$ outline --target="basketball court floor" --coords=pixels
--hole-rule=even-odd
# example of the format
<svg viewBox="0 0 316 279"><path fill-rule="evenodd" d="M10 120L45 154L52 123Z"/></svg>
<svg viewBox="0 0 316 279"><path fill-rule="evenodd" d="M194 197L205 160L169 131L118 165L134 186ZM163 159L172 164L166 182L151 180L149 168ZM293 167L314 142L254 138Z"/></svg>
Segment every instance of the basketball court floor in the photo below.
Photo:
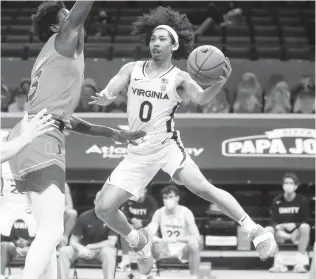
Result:
<svg viewBox="0 0 316 279"><path fill-rule="evenodd" d="M275 274L270 273L267 271L257 270L259 271L239 270L236 271L232 270L212 270L211 275L217 279L309 279L309 273L303 274L296 274L289 272L282 274L279 273ZM78 279L103 279L102 273L100 269L78 269ZM179 271L162 271L160 275L157 279L189 279L189 274L187 270ZM15 268L12 271L12 275L9 279L20 279L21 273L21 269ZM121 272L116 272L116 279L131 279L133 278L128 277L129 273ZM133 279L140 279L140 275L136 272L134 273L135 277ZM73 279L73 268L69 274L69 279ZM154 279L157 275L153 274Z"/></svg>

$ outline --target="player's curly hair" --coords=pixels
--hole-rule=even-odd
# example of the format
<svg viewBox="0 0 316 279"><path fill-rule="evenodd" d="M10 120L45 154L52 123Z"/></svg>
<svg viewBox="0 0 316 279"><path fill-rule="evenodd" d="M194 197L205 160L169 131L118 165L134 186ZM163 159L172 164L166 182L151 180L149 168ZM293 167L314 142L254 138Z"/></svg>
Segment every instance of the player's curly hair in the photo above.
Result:
<svg viewBox="0 0 316 279"><path fill-rule="evenodd" d="M150 11L151 12L147 14L143 14L143 16L138 17L137 21L133 23L133 28L132 35L142 35L146 45L149 45L150 40L153 30L159 25L167 25L173 28L177 32L179 39L179 49L173 53L173 58L178 59L183 58L187 58L190 53L194 47L194 38L192 30L192 26L185 14L181 14L177 11L173 10L169 7L164 7L160 6Z"/></svg>
<svg viewBox="0 0 316 279"><path fill-rule="evenodd" d="M38 39L42 42L47 42L48 40L54 33L50 28L52 24L56 24L57 22L57 16L60 10L65 7L64 3L61 1L46 1L48 2L43 2L38 8L36 14L32 14L32 31Z"/></svg>

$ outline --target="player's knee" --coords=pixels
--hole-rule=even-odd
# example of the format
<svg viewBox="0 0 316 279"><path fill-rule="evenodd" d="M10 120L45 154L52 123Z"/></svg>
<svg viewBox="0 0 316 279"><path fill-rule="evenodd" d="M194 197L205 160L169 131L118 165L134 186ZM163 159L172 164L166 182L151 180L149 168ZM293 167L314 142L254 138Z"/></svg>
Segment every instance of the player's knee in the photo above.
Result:
<svg viewBox="0 0 316 279"><path fill-rule="evenodd" d="M200 245L199 240L194 238L190 238L188 242L188 247L190 251L194 252L198 252L200 249Z"/></svg>
<svg viewBox="0 0 316 279"><path fill-rule="evenodd" d="M99 199L100 200L96 200L95 205L95 212L98 218L104 221L108 215L108 214L112 212L114 208L109 205L109 204L104 202Z"/></svg>
<svg viewBox="0 0 316 279"><path fill-rule="evenodd" d="M311 228L309 224L305 223L304 223L300 225L299 230L301 234L308 235L310 234Z"/></svg>
<svg viewBox="0 0 316 279"><path fill-rule="evenodd" d="M264 228L265 232L271 232L269 233L275 234L276 231L275 230L272 226L268 226Z"/></svg>

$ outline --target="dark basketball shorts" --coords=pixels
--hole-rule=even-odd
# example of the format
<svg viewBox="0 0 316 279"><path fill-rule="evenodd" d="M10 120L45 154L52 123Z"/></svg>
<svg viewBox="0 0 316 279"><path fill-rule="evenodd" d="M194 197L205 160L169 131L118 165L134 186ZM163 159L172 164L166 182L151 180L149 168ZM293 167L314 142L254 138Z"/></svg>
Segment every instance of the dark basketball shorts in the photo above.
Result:
<svg viewBox="0 0 316 279"><path fill-rule="evenodd" d="M34 192L41 193L51 185L54 184L65 194L65 139L63 133L57 129L55 129L48 134L43 135L36 139L31 143L15 157L8 161L11 169L12 174L16 182L17 188L21 193L26 192ZM9 136L8 140L12 140L21 134L21 126L19 122L12 130Z"/></svg>

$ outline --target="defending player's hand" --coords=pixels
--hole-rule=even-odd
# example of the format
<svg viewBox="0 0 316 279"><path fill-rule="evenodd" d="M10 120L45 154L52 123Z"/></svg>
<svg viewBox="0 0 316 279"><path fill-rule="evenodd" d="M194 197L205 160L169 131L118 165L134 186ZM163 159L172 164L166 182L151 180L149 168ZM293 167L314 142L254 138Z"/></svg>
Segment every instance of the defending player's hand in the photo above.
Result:
<svg viewBox="0 0 316 279"><path fill-rule="evenodd" d="M106 106L113 102L116 98L116 96L113 97L109 96L109 95L107 90L104 90L99 93L96 93L95 96L91 96L91 98L94 100L88 103L91 104L96 104L102 106Z"/></svg>
<svg viewBox="0 0 316 279"><path fill-rule="evenodd" d="M25 112L21 126L23 137L27 142L31 142L32 141L36 138L44 134L53 130L52 124L53 124L52 116L51 114L45 115L47 113L47 109L43 109L33 118L29 121L28 120L28 114L29 113Z"/></svg>
<svg viewBox="0 0 316 279"><path fill-rule="evenodd" d="M132 142L134 141L145 136L146 134L146 132L142 131L131 132L120 130L115 130L113 134L112 139L118 142L123 143L129 143L134 145L136 144Z"/></svg>

